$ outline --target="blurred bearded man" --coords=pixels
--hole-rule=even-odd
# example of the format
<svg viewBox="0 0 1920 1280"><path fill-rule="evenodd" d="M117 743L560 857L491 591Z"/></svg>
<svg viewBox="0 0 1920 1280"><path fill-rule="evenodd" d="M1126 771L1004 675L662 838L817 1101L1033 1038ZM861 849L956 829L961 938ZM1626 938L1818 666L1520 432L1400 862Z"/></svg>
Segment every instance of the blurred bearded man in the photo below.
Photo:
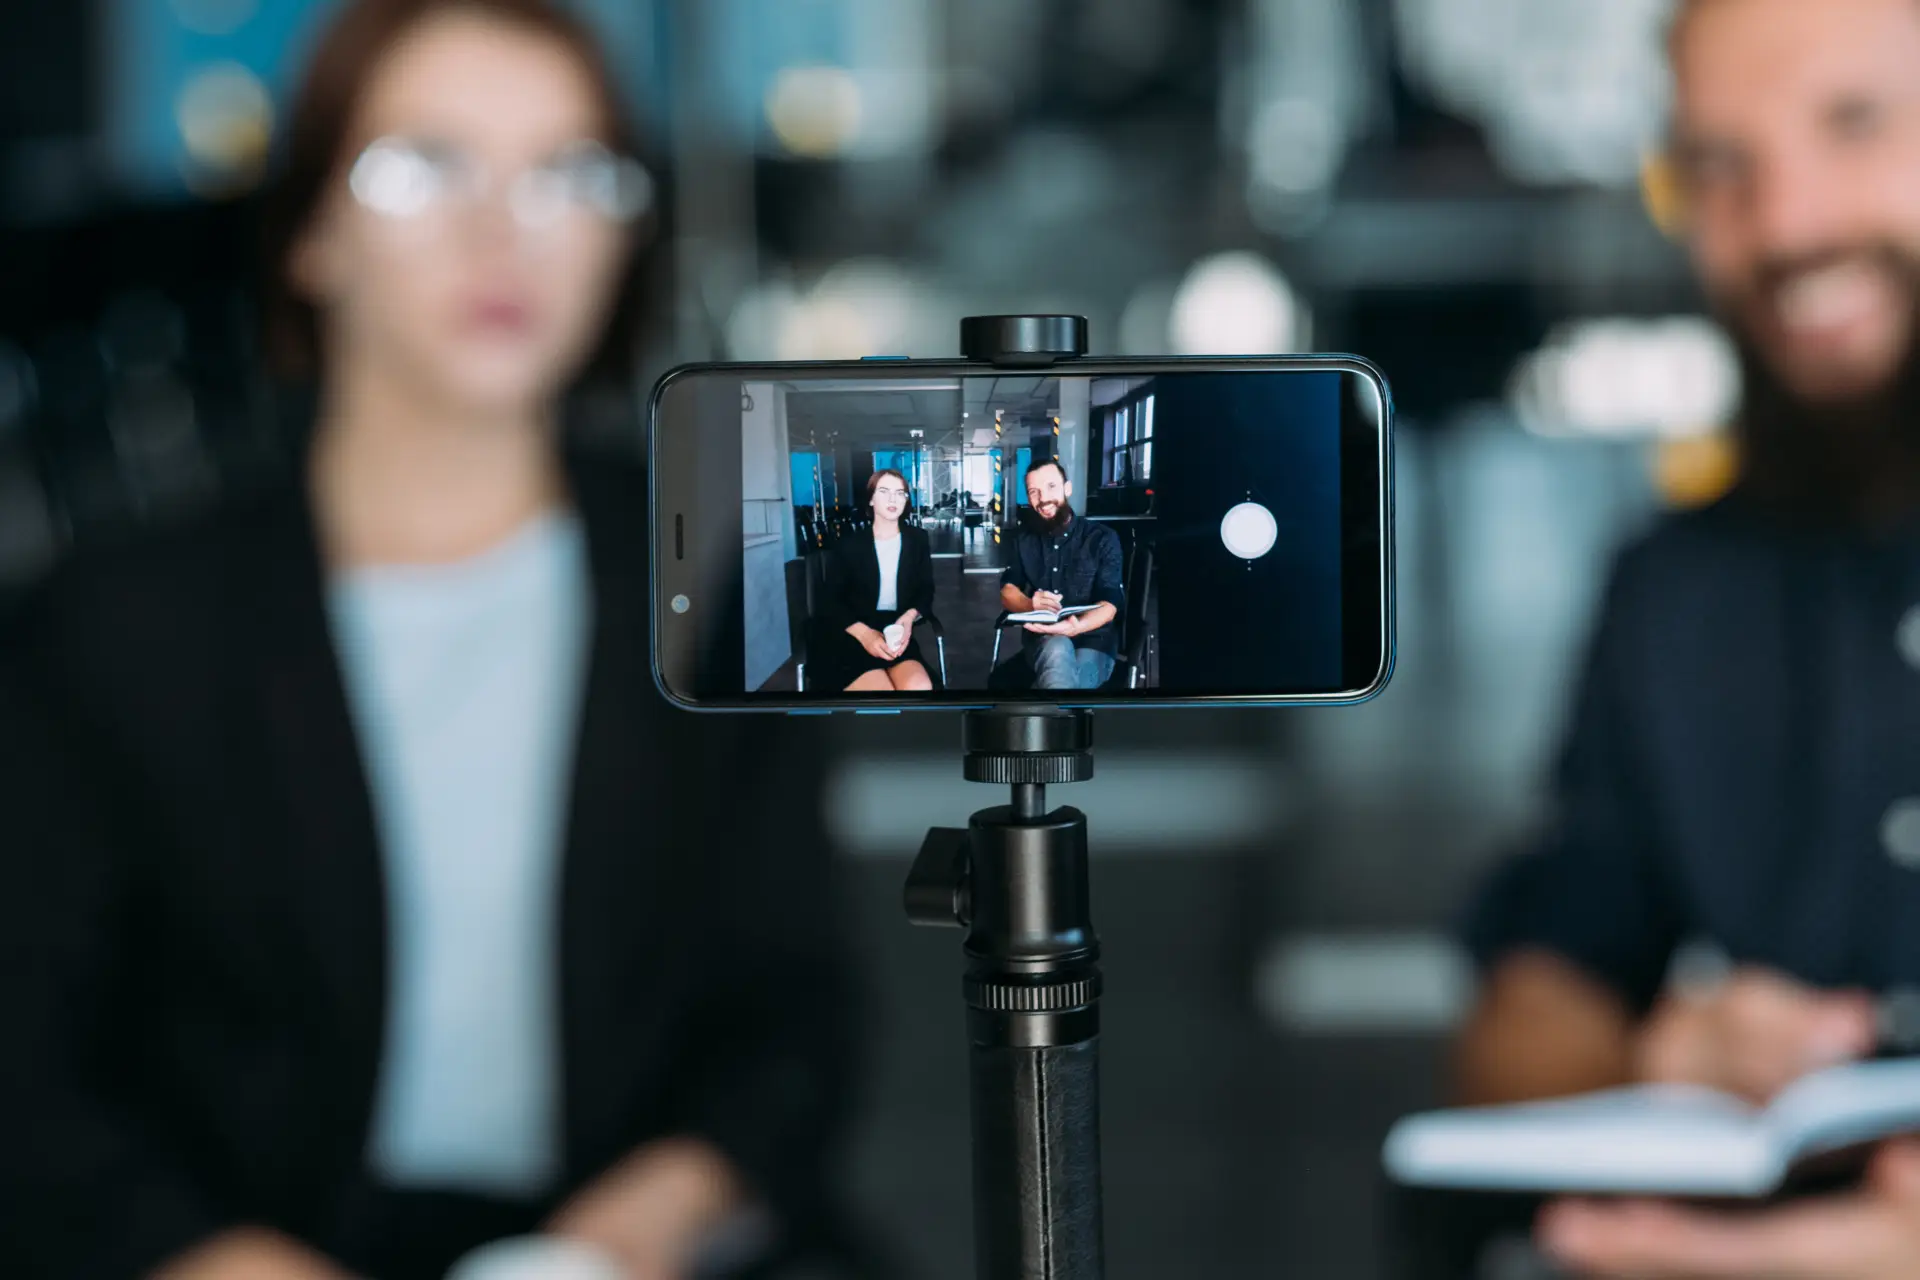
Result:
<svg viewBox="0 0 1920 1280"><path fill-rule="evenodd" d="M1920 987L1920 0L1692 0L1679 6L1669 42L1676 89L1672 152L1694 268L1743 359L1742 473L1730 496L1706 510L1673 517L1622 555L1613 570L1556 780L1552 822L1536 850L1506 866L1480 897L1468 932L1484 981L1457 1055L1459 1094L1478 1103L1536 1098L1637 1081L1687 1081L1765 1100L1806 1072L1873 1053L1886 1032L1875 1011L1909 1004ZM1854 1192L1737 1218L1660 1203L1552 1204L1536 1232L1549 1252L1583 1276L1869 1279L1920 1275L1920 1146L1886 1143ZM1665 984L1672 957L1687 943L1708 943L1729 961L1723 978L1680 992Z"/></svg>

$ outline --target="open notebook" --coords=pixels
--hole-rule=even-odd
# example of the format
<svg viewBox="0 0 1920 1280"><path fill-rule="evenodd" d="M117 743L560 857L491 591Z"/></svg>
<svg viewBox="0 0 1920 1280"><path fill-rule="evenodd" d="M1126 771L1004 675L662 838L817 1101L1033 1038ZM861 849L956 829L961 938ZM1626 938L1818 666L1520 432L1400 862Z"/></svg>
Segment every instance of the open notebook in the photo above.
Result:
<svg viewBox="0 0 1920 1280"><path fill-rule="evenodd" d="M1085 605L1064 607L1056 611L1039 609L1024 612L1007 614L1005 620L1008 625L1031 623L1050 624L1057 622L1066 617L1088 612L1098 608L1099 603Z"/></svg>
<svg viewBox="0 0 1920 1280"><path fill-rule="evenodd" d="M1797 1167L1815 1158L1920 1128L1920 1058L1851 1063L1809 1075L1783 1091L1766 1107L1758 1108L1713 1090L1688 1086L1636 1086L1545 1102L1437 1111L1405 1117L1388 1134L1383 1153L1387 1173L1407 1186L1497 1191L1649 1194L1730 1197L1764 1197L1783 1187Z"/></svg>

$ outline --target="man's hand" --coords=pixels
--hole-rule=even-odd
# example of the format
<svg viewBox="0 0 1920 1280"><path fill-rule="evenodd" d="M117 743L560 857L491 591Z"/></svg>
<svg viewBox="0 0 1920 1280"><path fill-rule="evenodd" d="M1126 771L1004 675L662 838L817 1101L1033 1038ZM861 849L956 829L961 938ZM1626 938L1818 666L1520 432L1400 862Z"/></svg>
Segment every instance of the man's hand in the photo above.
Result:
<svg viewBox="0 0 1920 1280"><path fill-rule="evenodd" d="M1665 996L1637 1037L1634 1053L1634 1073L1645 1081L1701 1084L1764 1102L1805 1073L1869 1054L1875 1039L1875 1015L1871 998L1863 992L1822 992L1761 968L1743 968L1705 992L1681 992Z"/></svg>
<svg viewBox="0 0 1920 1280"><path fill-rule="evenodd" d="M1529 947L1499 959L1485 979L1454 1050L1452 1102L1457 1105L1482 1105L1549 1098L1628 1084L1638 1019L1618 993L1566 958L1546 950Z"/></svg>
<svg viewBox="0 0 1920 1280"><path fill-rule="evenodd" d="M1056 612L1063 607L1064 601L1062 595L1052 591L1042 590L1034 593L1032 597L1032 606L1034 611L1051 611Z"/></svg>
<svg viewBox="0 0 1920 1280"><path fill-rule="evenodd" d="M621 1262L633 1280L682 1280L702 1240L738 1205L743 1195L732 1166L716 1148L696 1139L667 1139L648 1145L621 1162L563 1206L547 1228L551 1234L590 1243Z"/></svg>
<svg viewBox="0 0 1920 1280"><path fill-rule="evenodd" d="M1543 1250L1584 1277L1656 1280L1902 1280L1920 1275L1920 1141L1905 1139L1885 1143L1875 1155L1861 1191L1749 1214L1690 1210L1659 1202L1603 1203L1564 1201L1550 1205L1542 1214L1536 1231Z"/></svg>
<svg viewBox="0 0 1920 1280"><path fill-rule="evenodd" d="M1037 623L1029 623L1023 624L1025 631L1048 636L1072 636L1079 633L1078 615L1052 623L1045 624Z"/></svg>
<svg viewBox="0 0 1920 1280"><path fill-rule="evenodd" d="M247 1227L224 1232L162 1266L148 1280L351 1280L350 1275L325 1258L286 1236L266 1229Z"/></svg>

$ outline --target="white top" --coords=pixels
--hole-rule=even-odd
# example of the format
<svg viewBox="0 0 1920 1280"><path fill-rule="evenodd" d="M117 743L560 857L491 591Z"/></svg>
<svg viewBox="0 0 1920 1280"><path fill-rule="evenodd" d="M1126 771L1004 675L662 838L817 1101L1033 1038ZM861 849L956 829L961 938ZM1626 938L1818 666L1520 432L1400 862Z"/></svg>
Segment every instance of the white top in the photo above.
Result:
<svg viewBox="0 0 1920 1280"><path fill-rule="evenodd" d="M368 568L340 575L330 584L329 603L347 690L367 768L383 852L389 923L389 982L383 1058L368 1158L374 1173L390 1185L534 1196L547 1191L560 1165L556 916L567 797L590 635L591 598L583 532L570 515L534 520L502 544L465 560L445 565Z"/></svg>
<svg viewBox="0 0 1920 1280"><path fill-rule="evenodd" d="M891 539L882 539L876 534L875 544L879 567L880 585L876 611L887 612L899 609L898 596L898 573L903 537L897 533Z"/></svg>

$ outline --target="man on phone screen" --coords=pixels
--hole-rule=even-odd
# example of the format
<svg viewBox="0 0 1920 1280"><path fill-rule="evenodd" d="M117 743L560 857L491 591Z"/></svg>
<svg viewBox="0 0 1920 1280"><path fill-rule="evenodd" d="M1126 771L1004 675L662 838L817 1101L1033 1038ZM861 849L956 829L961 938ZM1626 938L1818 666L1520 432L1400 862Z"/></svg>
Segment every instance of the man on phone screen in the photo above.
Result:
<svg viewBox="0 0 1920 1280"><path fill-rule="evenodd" d="M1077 606L1095 607L1050 621L1025 622L1023 644L1039 689L1087 690L1100 688L1112 673L1117 656L1116 620L1124 603L1120 542L1111 528L1074 515L1070 502L1072 487L1057 460L1035 461L1023 478L1034 519L1015 536L1003 576L1002 604L1009 613L1054 612Z"/></svg>
<svg viewBox="0 0 1920 1280"><path fill-rule="evenodd" d="M1806 1072L1876 1052L1886 1010L1913 1006L1920 991L1920 0L1684 0L1669 33L1675 85L1671 159L1693 266L1744 364L1740 480L1715 506L1670 518L1622 555L1612 572L1557 776L1551 820L1536 850L1508 864L1481 897L1469 932L1485 981L1458 1050L1459 1089L1468 1101L1509 1101L1650 1080L1702 1084L1763 1101ZM1885 1143L1855 1190L1737 1216L1663 1202L1553 1203L1537 1226L1543 1245L1582 1277L1920 1277L1920 1144ZM1682 991L1667 984L1675 955L1699 942L1724 957L1720 978Z"/></svg>

